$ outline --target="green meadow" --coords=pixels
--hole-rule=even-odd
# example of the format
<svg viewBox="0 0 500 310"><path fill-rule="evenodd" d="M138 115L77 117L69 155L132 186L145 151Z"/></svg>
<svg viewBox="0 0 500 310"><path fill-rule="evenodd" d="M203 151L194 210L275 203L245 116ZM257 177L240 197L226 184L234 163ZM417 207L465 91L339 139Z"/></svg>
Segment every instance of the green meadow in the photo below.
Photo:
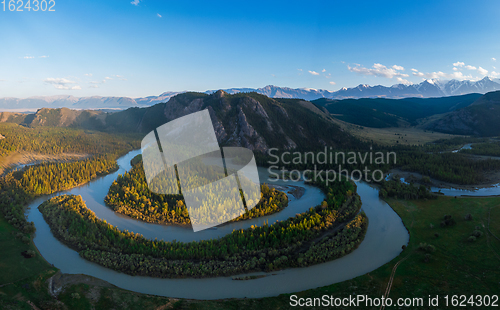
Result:
<svg viewBox="0 0 500 310"><path fill-rule="evenodd" d="M354 295L366 295L371 298L379 298L385 294L394 266L400 262L394 274L389 296L394 302L399 298L423 298L426 304L429 296L440 296L440 309L444 309L444 296L463 295L493 295L499 293L500 271L500 241L496 237L500 237L500 197L470 198L440 197L434 200L397 200L389 199L388 202L401 217L410 233L410 241L408 247L396 258L372 272L354 279L324 287L296 293L299 298L313 298L328 295L342 298ZM71 309L107 309L119 307L123 309L156 309L163 305L167 309L290 309L290 293L276 297L257 299L240 299L209 301L179 300L134 293L113 287L107 288L80 283L68 286L59 296L60 303ZM26 259L20 255L22 251L33 248L33 244L27 245L10 233L12 229L2 217L0 221L0 244L3 251L9 251L9 255L2 255L0 283L15 282L0 287L0 304L2 309L32 309L28 301L44 309L43 305L55 305L47 290L46 279L55 272L41 257ZM450 215L455 224L442 227L445 215ZM472 242L470 237L474 231L479 231L483 234ZM460 309L477 309L478 307L467 305ZM422 307L404 307L404 309L422 309ZM371 309L375 308L361 306L356 309ZM464 219L470 213L472 220Z"/></svg>

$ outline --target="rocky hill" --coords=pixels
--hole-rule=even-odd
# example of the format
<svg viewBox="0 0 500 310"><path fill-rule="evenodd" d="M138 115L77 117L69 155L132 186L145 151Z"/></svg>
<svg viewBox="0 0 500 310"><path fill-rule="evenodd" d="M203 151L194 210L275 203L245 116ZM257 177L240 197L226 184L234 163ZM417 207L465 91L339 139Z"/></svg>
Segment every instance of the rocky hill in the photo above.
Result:
<svg viewBox="0 0 500 310"><path fill-rule="evenodd" d="M204 93L183 93L171 98L167 103L160 103L150 107L142 108L132 108L122 111L112 113L99 111L77 111L64 108L60 109L40 109L34 114L6 113L0 113L0 121L17 123L27 126L50 126L73 127L112 132L136 132L145 134L165 123L175 119L207 108L211 116L218 140L221 145L242 146L258 151L263 152L271 148L276 148L289 150L321 148L326 145L336 147L348 146L356 141L350 135L342 131L331 119L328 115L309 102L297 99L273 99L257 93L240 93L231 95L221 90L209 95Z"/></svg>
<svg viewBox="0 0 500 310"><path fill-rule="evenodd" d="M131 109L121 112L113 113L106 118L106 126L108 130L118 131L134 130L139 132L146 133L169 121L207 108L211 116L215 131L220 144L225 145L242 146L262 152L272 148L286 149L290 150L300 148L318 148L326 145L333 146L344 146L352 142L353 138L343 131L331 121L329 117L309 102L295 99L291 100L281 99L277 100L255 93L243 93L231 95L221 90L209 95L202 93L186 93L175 96L167 103L163 103L144 109Z"/></svg>

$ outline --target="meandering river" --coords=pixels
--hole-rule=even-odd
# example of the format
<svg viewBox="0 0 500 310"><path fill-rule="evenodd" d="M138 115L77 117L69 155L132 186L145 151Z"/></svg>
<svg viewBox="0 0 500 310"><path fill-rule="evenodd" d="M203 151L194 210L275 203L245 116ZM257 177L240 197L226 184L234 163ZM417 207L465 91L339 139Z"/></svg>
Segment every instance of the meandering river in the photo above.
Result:
<svg viewBox="0 0 500 310"><path fill-rule="evenodd" d="M137 292L172 297L196 299L251 298L274 296L284 293L291 293L328 285L357 277L373 270L390 261L402 251L402 246L408 243L409 235L400 218L378 195L378 189L365 182L357 182L357 191L363 203L362 207L369 219L369 226L364 240L356 250L341 258L328 262L304 268L293 268L275 272L263 278L243 281L235 281L230 277L224 277L197 279L166 279L132 276L99 266L80 257L77 252L67 247L55 238L37 208L41 203L53 196L67 194L81 195L89 208L95 212L96 216L121 229L126 229L153 239L174 240L185 242L215 238L228 234L234 229L247 228L253 225L262 225L266 220L270 224L278 220L284 220L321 203L324 198L323 194L318 188L307 185L302 182L294 182L279 180L274 182L268 179L269 174L265 168L259 168L259 172L261 183L265 182L271 184L300 186L305 188L305 194L298 200L289 195L289 206L282 211L272 215L224 225L214 230L207 230L195 233L190 229L178 226L170 226L151 224L129 218L118 214L105 206L104 199L112 182L121 174L131 168L130 160L141 151L135 150L118 159L119 171L92 181L85 185L59 193L41 197L31 203L27 211L28 220L34 222L37 230L33 241L43 257L64 273L75 274L84 274L96 277L122 288ZM253 273L257 275L266 273Z"/></svg>

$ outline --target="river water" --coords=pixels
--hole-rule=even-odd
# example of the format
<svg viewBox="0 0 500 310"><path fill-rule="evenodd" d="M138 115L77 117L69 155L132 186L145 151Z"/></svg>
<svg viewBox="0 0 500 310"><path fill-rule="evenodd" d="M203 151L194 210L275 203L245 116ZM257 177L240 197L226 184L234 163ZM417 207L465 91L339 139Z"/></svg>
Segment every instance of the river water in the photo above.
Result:
<svg viewBox="0 0 500 310"><path fill-rule="evenodd" d="M477 188L474 190L469 190L453 188L445 188L431 187L431 192L439 192L447 196L459 196L463 195L468 196L493 196L500 195L500 189L499 184L495 184L490 187Z"/></svg>
<svg viewBox="0 0 500 310"><path fill-rule="evenodd" d="M84 274L96 277L122 288L137 292L171 297L197 299L248 298L266 297L301 291L340 282L368 273L395 258L402 250L402 246L408 244L409 235L400 218L387 204L378 197L378 189L365 182L357 182L357 191L363 203L362 207L369 219L369 226L364 240L356 250L340 259L304 268L293 268L275 272L263 278L243 281L236 281L229 277L223 277L199 279L166 279L132 276L99 266L80 257L77 252L60 243L52 234L37 207L44 201L56 195L70 194L81 195L89 208L95 212L96 216L121 229L126 229L153 239L174 240L183 242L215 238L228 234L234 229L247 228L253 225L262 225L266 220L270 225L277 220L284 220L321 203L324 198L323 194L318 188L306 185L302 181L294 182L279 180L274 182L267 179L269 175L265 168L259 168L261 183L301 186L305 188L305 194L298 200L289 195L289 206L282 211L269 216L223 225L214 230L207 230L195 233L189 228L151 224L129 218L118 214L105 206L104 199L111 184L119 175L131 168L130 160L141 151L137 149L118 159L119 170L113 173L71 190L39 198L31 203L27 211L28 220L34 222L37 230L33 241L43 257L64 273L75 274ZM257 275L266 273L252 273Z"/></svg>

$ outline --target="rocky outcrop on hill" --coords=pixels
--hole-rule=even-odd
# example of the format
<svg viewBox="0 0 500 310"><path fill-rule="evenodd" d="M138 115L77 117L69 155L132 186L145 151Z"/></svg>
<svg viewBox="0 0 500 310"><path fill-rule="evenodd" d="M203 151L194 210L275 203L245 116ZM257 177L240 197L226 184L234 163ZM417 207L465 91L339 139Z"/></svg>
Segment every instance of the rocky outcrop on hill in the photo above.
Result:
<svg viewBox="0 0 500 310"><path fill-rule="evenodd" d="M0 120L31 126L44 126L77 127L94 130L113 132L145 134L168 122L202 110L208 109L218 141L221 146L242 146L258 152L265 152L271 148L290 150L301 148L319 149L326 145L337 146L349 144L353 139L333 122L328 115L315 107L312 103L306 104L301 100L289 99L274 99L255 93L243 93L232 95L220 90L209 95L202 93L183 93L171 98L168 102L145 108L132 108L117 112L111 112L62 109L41 109L33 114L18 114L14 113L0 114Z"/></svg>

